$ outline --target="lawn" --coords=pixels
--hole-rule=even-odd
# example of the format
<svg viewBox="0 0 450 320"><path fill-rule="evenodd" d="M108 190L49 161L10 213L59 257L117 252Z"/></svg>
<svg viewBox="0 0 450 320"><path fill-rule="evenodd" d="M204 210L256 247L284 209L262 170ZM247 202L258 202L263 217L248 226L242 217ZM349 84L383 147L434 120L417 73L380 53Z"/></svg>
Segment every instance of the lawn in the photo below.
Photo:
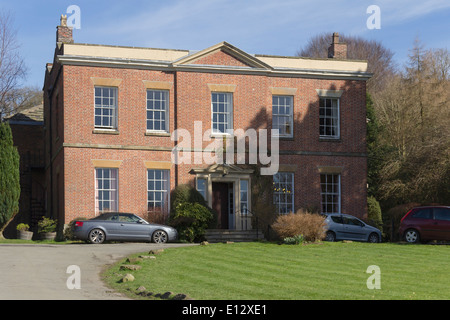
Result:
<svg viewBox="0 0 450 320"><path fill-rule="evenodd" d="M324 243L304 245L282 245L255 242L255 243L214 244L199 246L167 249L155 259L145 259L137 264L143 266L141 270L129 272L137 279L133 282L120 283L121 277L127 272L119 270L123 260L103 273L104 280L113 288L123 292L134 292L140 286L145 286L147 291L163 293L167 291L187 294L195 300L251 300L350 299L450 299L450 246L440 245L408 245L387 243L383 244L351 243ZM365 273L371 264L380 267L380 289L368 289L367 280L373 274Z"/></svg>

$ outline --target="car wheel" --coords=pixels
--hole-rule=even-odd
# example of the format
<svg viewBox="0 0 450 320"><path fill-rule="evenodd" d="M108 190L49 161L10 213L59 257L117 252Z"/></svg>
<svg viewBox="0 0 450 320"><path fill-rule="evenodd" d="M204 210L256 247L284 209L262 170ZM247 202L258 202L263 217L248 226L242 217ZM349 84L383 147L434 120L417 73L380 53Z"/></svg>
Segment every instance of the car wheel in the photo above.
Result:
<svg viewBox="0 0 450 320"><path fill-rule="evenodd" d="M158 230L154 232L152 236L152 241L155 243L164 243L168 242L168 236L166 232L162 230Z"/></svg>
<svg viewBox="0 0 450 320"><path fill-rule="evenodd" d="M329 230L326 234L325 240L327 241L334 242L336 240L336 236L334 232L330 231Z"/></svg>
<svg viewBox="0 0 450 320"><path fill-rule="evenodd" d="M418 243L420 240L420 235L418 231L414 229L410 229L405 232L404 237L405 241L409 243Z"/></svg>
<svg viewBox="0 0 450 320"><path fill-rule="evenodd" d="M380 239L379 240L379 236L375 233L371 233L368 238L368 242L371 243L378 243Z"/></svg>
<svg viewBox="0 0 450 320"><path fill-rule="evenodd" d="M103 243L105 240L105 234L103 230L99 229L94 229L90 231L88 236L88 240L90 243L99 244Z"/></svg>

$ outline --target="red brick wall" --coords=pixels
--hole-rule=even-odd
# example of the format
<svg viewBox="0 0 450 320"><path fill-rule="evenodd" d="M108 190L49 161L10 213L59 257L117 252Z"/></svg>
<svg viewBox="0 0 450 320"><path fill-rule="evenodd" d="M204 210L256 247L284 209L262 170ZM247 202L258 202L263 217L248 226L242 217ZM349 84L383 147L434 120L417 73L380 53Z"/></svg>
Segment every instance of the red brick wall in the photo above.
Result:
<svg viewBox="0 0 450 320"><path fill-rule="evenodd" d="M175 144L169 137L146 136L146 91L142 80L173 82L170 92L170 132L176 127L186 129L193 133L193 121L203 121L203 131L211 127L211 92L208 84L224 84L236 86L233 96L234 129L262 128L271 129L272 98L271 87L298 88L294 97L294 138L280 140L280 150L291 151L357 153L365 153L365 81L357 81L275 77L263 75L224 74L193 72L166 72L146 70L73 66L64 66L61 81L64 77L62 117L65 123L60 126L64 130L58 143L112 146L117 146L113 149L78 148L66 147L61 150L59 166L64 169L64 207L66 223L79 216L93 216L95 208L94 173L92 159L123 160L119 170L119 210L142 214L147 209L146 174L145 161L171 161L171 151L127 150L122 148L141 149L151 147L171 149ZM293 164L297 166L295 174L295 208L320 204L320 176L318 166L341 166L342 212L366 216L366 157L355 156L285 155L280 157L280 164ZM118 135L94 134L94 86L90 77L122 79L118 89ZM340 140L336 142L319 142L319 100L316 89L343 90L340 102ZM196 63L241 65L221 51L206 57ZM179 166L178 183L193 183L194 176L189 173L190 168L200 166L194 164L190 166ZM175 166L171 168L171 187L175 187ZM175 110L177 114L176 124L174 118ZM204 142L204 148L211 142Z"/></svg>

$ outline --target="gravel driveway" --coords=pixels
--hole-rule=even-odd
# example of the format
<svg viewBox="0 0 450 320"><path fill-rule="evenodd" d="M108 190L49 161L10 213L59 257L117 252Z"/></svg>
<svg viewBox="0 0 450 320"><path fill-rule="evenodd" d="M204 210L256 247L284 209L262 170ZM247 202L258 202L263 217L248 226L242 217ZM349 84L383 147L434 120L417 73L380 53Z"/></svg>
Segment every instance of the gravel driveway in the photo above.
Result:
<svg viewBox="0 0 450 320"><path fill-rule="evenodd" d="M132 243L116 243L114 244L102 244L98 245L88 244L58 245L44 245L0 244L0 300L32 300L36 299L43 300L60 300L127 299L121 295L112 291L104 285L100 278L100 273L105 265L111 264L132 253L145 252L154 249L184 246L191 244L166 244ZM73 273L67 273L67 268L73 264L80 268L81 278L80 289L68 289L66 282Z"/></svg>

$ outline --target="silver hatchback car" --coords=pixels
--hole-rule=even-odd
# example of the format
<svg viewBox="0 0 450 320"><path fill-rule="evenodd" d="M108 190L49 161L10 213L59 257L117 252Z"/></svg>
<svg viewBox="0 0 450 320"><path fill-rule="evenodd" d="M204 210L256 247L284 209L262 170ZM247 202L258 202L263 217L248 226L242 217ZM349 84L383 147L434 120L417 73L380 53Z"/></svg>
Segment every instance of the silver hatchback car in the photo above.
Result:
<svg viewBox="0 0 450 320"><path fill-rule="evenodd" d="M353 216L346 214L327 214L326 223L327 224L326 241L346 240L361 241L365 241L373 243L381 242L382 235L380 230L365 223L359 219Z"/></svg>

